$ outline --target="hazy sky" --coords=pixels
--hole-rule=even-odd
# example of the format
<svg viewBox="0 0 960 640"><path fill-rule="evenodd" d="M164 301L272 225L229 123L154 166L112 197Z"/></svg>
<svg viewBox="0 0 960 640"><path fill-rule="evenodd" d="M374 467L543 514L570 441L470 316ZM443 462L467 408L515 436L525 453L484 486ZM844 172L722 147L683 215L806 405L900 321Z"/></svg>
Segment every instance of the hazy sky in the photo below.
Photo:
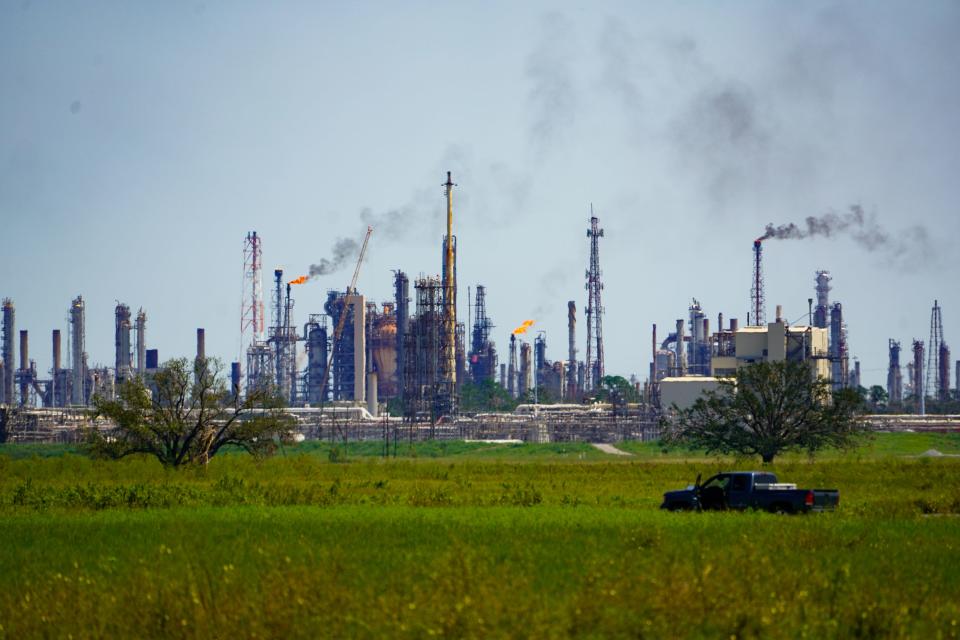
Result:
<svg viewBox="0 0 960 640"><path fill-rule="evenodd" d="M861 359L865 383L885 383L888 337L903 340L905 363L911 338L928 339L931 302L942 302L946 339L960 356L960 289L957 285L960 185L960 5L955 2L369 3L34 2L0 0L0 294L15 299L18 328L31 330L31 353L42 371L50 367L50 329L65 329L69 301L79 293L86 299L90 362L113 363L113 310L117 300L148 313L148 346L165 358L193 355L196 326L207 328L207 353L233 361L238 352L243 238L249 229L263 236L266 287L275 264L294 277L329 256L338 238L360 239L368 221L376 227L358 288L377 301L391 299L393 268L415 275L439 273L445 170L454 171L461 317L465 318L467 285L485 284L498 347L505 355L509 331L529 317L546 333L550 359L566 359L566 300L584 309L590 203L606 231L601 243L607 372L646 377L654 321L663 335L697 297L715 325L718 311L745 322L749 303L751 244L768 223L798 222L861 204L872 224L868 234L766 242L767 317L779 302L790 321L805 321L817 268L833 272L833 299L843 301L852 354ZM353 269L347 268L296 289L296 320L321 312L327 289L346 287ZM582 358L586 326L580 317L578 341Z"/></svg>

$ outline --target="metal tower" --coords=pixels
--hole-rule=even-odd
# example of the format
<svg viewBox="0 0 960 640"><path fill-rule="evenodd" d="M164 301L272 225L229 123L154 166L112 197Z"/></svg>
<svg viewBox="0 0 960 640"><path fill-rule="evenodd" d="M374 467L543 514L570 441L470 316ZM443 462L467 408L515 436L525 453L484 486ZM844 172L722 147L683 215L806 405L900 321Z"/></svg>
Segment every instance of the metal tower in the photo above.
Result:
<svg viewBox="0 0 960 640"><path fill-rule="evenodd" d="M585 287L588 292L588 298L586 311L587 323L587 344L585 364L586 372L586 379L584 383L584 391L595 388L599 383L604 374L604 357L602 333L602 320L603 308L601 302L601 292L603 288L601 277L602 273L599 266L599 238L604 236L604 230L599 228L597 217L593 215L593 208L591 203L591 227L587 231L587 236L590 240L590 259L589 268L586 272L586 283Z"/></svg>
<svg viewBox="0 0 960 640"><path fill-rule="evenodd" d="M942 387L941 366L941 346L943 342L943 330L941 308L936 299L931 311L929 342L925 345L927 349L926 372L924 380L924 394L937 398Z"/></svg>
<svg viewBox="0 0 960 640"><path fill-rule="evenodd" d="M248 232L244 244L243 255L244 259L241 316L241 355L251 346L258 342L263 343L266 329L261 273L262 263L262 249L261 240L256 231Z"/></svg>
<svg viewBox="0 0 960 640"><path fill-rule="evenodd" d="M748 323L754 326L762 326L766 324L765 313L765 308L764 285L762 271L762 238L757 238L753 244L753 275L751 289L751 304L752 322Z"/></svg>

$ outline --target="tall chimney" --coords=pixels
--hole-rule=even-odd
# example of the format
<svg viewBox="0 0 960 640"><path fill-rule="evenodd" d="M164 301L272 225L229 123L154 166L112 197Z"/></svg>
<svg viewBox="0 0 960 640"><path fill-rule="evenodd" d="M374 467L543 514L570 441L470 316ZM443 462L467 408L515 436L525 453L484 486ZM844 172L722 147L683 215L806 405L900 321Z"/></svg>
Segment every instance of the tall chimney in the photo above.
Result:
<svg viewBox="0 0 960 640"><path fill-rule="evenodd" d="M29 368L28 345L28 330L20 330L20 372L21 376L20 391L20 406L26 406L28 399L30 386L27 381Z"/></svg>
<svg viewBox="0 0 960 640"><path fill-rule="evenodd" d="M205 353L205 328L197 328L196 333L196 359L198 366L206 361Z"/></svg>
<svg viewBox="0 0 960 640"><path fill-rule="evenodd" d="M7 404L11 405L15 404L14 386L16 366L15 357L15 342L14 338L15 328L15 308L11 299L7 298L3 301L2 351L5 373L3 381L4 399Z"/></svg>
<svg viewBox="0 0 960 640"><path fill-rule="evenodd" d="M446 235L444 241L443 292L444 307L443 324L444 338L442 342L443 346L443 380L445 387L445 391L449 396L449 409L451 413L455 413L456 375L456 326L457 322L456 311L455 240L453 234L452 188L454 185L450 171L447 171L447 181L444 183L447 209L446 224Z"/></svg>
<svg viewBox="0 0 960 640"><path fill-rule="evenodd" d="M686 365L687 361L686 357L684 341L684 319L677 319L676 324L676 376L682 376L686 375Z"/></svg>
<svg viewBox="0 0 960 640"><path fill-rule="evenodd" d="M567 381L567 399L574 402L577 397L576 346L576 341L575 337L576 329L576 308L575 301L568 301L568 354Z"/></svg>
<svg viewBox="0 0 960 640"><path fill-rule="evenodd" d="M52 344L53 366L53 376L56 381L56 374L62 369L61 352L61 333L59 329L54 329L52 332Z"/></svg>

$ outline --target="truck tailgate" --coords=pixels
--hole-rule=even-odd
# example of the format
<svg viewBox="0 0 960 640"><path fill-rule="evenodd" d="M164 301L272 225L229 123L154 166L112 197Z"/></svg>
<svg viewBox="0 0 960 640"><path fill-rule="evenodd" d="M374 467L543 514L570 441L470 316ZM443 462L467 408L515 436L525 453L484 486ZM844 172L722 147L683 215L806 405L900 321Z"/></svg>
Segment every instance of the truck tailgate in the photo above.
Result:
<svg viewBox="0 0 960 640"><path fill-rule="evenodd" d="M811 510L833 510L839 505L839 491L835 489L813 489L814 499L814 503Z"/></svg>

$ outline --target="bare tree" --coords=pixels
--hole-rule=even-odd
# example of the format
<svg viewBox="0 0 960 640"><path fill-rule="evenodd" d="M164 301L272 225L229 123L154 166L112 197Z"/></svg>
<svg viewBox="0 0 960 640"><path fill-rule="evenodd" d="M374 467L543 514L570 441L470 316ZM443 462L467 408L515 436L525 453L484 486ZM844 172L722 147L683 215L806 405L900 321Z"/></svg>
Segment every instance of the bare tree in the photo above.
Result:
<svg viewBox="0 0 960 640"><path fill-rule="evenodd" d="M116 427L106 433L92 429L86 433L85 447L96 456L118 458L139 453L153 455L165 466L177 466L193 463L205 463L225 446L234 445L256 456L266 456L274 451L278 444L291 436L293 417L284 413L282 400L269 390L254 392L242 400L230 391L220 374L221 366L217 360L198 360L192 367L185 358L168 362L144 381L136 377L121 384L116 399L93 397L94 415L108 418Z"/></svg>
<svg viewBox="0 0 960 640"><path fill-rule="evenodd" d="M718 391L706 392L692 407L677 411L676 421L667 430L668 441L704 449L709 453L724 453L760 455L764 463L771 463L776 455L787 451L804 450L812 453L824 447L850 447L866 432L857 417L862 409L862 401L857 392L849 388L831 394L829 381L813 377L809 366L803 362L780 361L755 363L738 369L735 378L721 381Z"/></svg>

